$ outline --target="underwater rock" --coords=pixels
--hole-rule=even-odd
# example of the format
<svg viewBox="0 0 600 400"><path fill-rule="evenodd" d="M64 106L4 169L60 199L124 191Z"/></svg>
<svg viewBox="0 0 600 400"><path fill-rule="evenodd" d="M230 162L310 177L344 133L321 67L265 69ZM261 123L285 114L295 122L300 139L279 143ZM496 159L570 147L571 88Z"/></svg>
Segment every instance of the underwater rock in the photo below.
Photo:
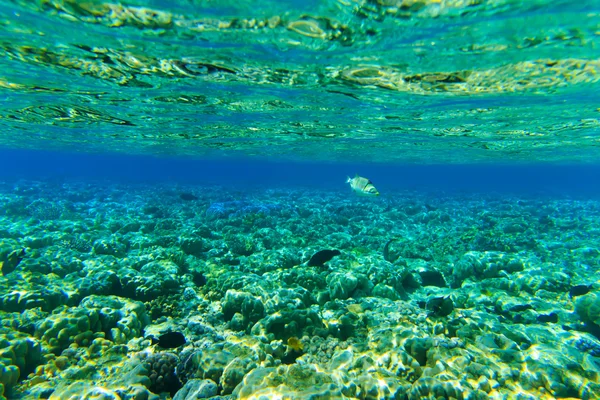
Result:
<svg viewBox="0 0 600 400"><path fill-rule="evenodd" d="M586 323L591 323L600 326L600 295L596 293L589 293L578 297L575 303L575 311L582 321Z"/></svg>
<svg viewBox="0 0 600 400"><path fill-rule="evenodd" d="M358 278L349 273L334 273L327 276L327 281L329 288L330 299L346 299L350 297L352 292L357 288L358 284Z"/></svg>
<svg viewBox="0 0 600 400"><path fill-rule="evenodd" d="M226 240L227 245L231 253L235 256L248 256L254 253L257 249L255 243L250 239L252 238L239 234L234 235L230 235Z"/></svg>
<svg viewBox="0 0 600 400"><path fill-rule="evenodd" d="M402 296L393 288L389 286L384 284L378 283L373 289L371 295L375 297L384 298L392 300L401 300Z"/></svg>
<svg viewBox="0 0 600 400"><path fill-rule="evenodd" d="M232 290L228 290L222 302L222 308L225 320L230 322L237 313L241 316L241 326L244 330L249 329L265 315L265 310L264 305L260 299L255 297L248 293Z"/></svg>
<svg viewBox="0 0 600 400"><path fill-rule="evenodd" d="M175 263L170 260L161 260L150 262L141 267L140 272L130 269L122 269L117 272L120 278L124 294L132 298L147 301L162 295L178 292L181 286L180 275L180 269Z"/></svg>
<svg viewBox="0 0 600 400"><path fill-rule="evenodd" d="M203 252L207 250L204 240L200 237L196 237L192 238L188 237L179 237L179 245L186 254L191 255L200 256Z"/></svg>
<svg viewBox="0 0 600 400"><path fill-rule="evenodd" d="M80 309L94 310L98 310L99 319L102 331L107 333L106 338L118 344L125 343L132 338L140 336L143 329L150 321L143 303L115 296L98 296L92 295L83 299L79 306Z"/></svg>
<svg viewBox="0 0 600 400"><path fill-rule="evenodd" d="M267 356L264 350L266 347L253 341L245 344L241 342L237 343L225 342L212 344L200 350L196 350L182 354L180 359L182 360L177 369L177 373L180 379L186 383L193 379L208 379L218 384L221 390L221 394L228 394L232 392L239 383L243 380L245 375L252 370L258 367L259 360L263 360L268 365L273 363L266 360Z"/></svg>
<svg viewBox="0 0 600 400"><path fill-rule="evenodd" d="M157 394L167 392L172 396L176 394L181 389L182 385L176 373L176 368L179 362L179 358L174 353L161 352L150 355L144 359L142 364L147 371L147 375L150 379L149 390Z"/></svg>
<svg viewBox="0 0 600 400"><path fill-rule="evenodd" d="M0 310L9 311L22 311L39 307L45 311L51 311L57 307L69 303L69 295L66 291L59 287L39 287L35 286L28 290L15 290L0 296Z"/></svg>
<svg viewBox="0 0 600 400"><path fill-rule="evenodd" d="M283 365L278 367L262 367L252 370L235 390L233 394L238 398L248 398L251 396L258 398L264 396L268 397L274 391L283 397L296 399L300 400L317 398L338 399L343 398L342 388L338 387L335 383L331 375L324 372L317 371L316 366L308 365L293 364L288 366Z"/></svg>
<svg viewBox="0 0 600 400"><path fill-rule="evenodd" d="M58 400L79 398L90 399L115 400L131 400L135 399L160 400L159 396L149 391L145 385L149 384L147 376L143 376L143 368L134 368L131 366L127 373L117 374L108 382L104 382L101 384L96 384L92 381L86 380L64 380L56 386L49 397L49 400Z"/></svg>
<svg viewBox="0 0 600 400"><path fill-rule="evenodd" d="M295 309L304 309L317 302L310 291L302 287L298 287L292 289L284 288L274 291L265 302L266 313L271 314L286 309L292 310Z"/></svg>
<svg viewBox="0 0 600 400"><path fill-rule="evenodd" d="M173 400L194 400L201 399L210 398L217 395L217 384L211 380L207 379L191 379L177 392L173 398Z"/></svg>
<svg viewBox="0 0 600 400"><path fill-rule="evenodd" d="M18 381L23 379L44 361L42 347L36 339L27 336L23 334L10 332L0 327L0 397L3 389L9 391L16 385Z"/></svg>
<svg viewBox="0 0 600 400"><path fill-rule="evenodd" d="M269 341L277 339L286 341L291 337L316 336L326 336L328 332L324 325L322 320L316 312L310 309L305 310L295 310L293 311L285 310L269 315L262 319L253 326L250 333L255 336L265 338Z"/></svg>
<svg viewBox="0 0 600 400"><path fill-rule="evenodd" d="M452 287L459 287L466 278L479 279L500 277L504 273L510 273L524 271L524 265L522 261L514 257L506 257L505 254L498 252L483 252L469 251L463 255L459 261L454 264L451 277L452 281Z"/></svg>
<svg viewBox="0 0 600 400"><path fill-rule="evenodd" d="M458 384L454 385L450 382L443 382L431 377L421 377L413 384L408 394L409 399L418 399L437 398L464 400L463 391L464 389L460 386Z"/></svg>
<svg viewBox="0 0 600 400"><path fill-rule="evenodd" d="M121 294L122 287L118 276L114 271L108 270L100 270L86 277L75 280L76 286L78 289L78 293L82 298L90 295L117 295Z"/></svg>
<svg viewBox="0 0 600 400"><path fill-rule="evenodd" d="M325 263L331 260L332 258L341 254L340 250L321 250L314 254L309 260L307 264L308 266L319 267L323 267Z"/></svg>

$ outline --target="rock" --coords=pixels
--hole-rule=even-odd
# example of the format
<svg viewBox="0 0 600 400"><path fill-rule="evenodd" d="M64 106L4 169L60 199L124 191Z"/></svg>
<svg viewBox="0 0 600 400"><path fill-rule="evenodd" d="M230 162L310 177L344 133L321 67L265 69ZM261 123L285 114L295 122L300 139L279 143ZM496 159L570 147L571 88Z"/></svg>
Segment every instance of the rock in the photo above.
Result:
<svg viewBox="0 0 600 400"><path fill-rule="evenodd" d="M216 383L209 379L190 379L175 395L173 400L192 400L208 398L212 397L217 395L217 387Z"/></svg>

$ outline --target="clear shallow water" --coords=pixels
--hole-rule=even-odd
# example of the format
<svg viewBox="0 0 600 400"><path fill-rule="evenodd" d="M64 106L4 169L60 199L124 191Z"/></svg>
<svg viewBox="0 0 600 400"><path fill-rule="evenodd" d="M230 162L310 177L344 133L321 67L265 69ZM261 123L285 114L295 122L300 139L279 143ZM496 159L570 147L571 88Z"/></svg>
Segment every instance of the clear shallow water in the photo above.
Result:
<svg viewBox="0 0 600 400"><path fill-rule="evenodd" d="M600 9L596 1L337 1L317 2L163 1L118 3L63 0L37 2L0 0L0 399L171 399L213 398L218 399L515 399L600 398L600 261L599 72ZM356 173L371 179L381 194L378 198L355 197L344 180Z"/></svg>

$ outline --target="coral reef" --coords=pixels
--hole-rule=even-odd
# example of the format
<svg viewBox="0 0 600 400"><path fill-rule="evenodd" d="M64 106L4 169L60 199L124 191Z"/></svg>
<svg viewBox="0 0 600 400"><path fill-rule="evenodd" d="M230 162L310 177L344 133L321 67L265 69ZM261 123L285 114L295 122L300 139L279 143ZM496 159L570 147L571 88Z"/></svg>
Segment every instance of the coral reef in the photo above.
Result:
<svg viewBox="0 0 600 400"><path fill-rule="evenodd" d="M88 187L120 201L101 204L83 190L72 190L85 201L73 207L66 198L56 200L68 210L48 225L27 225L32 218L25 206L45 197L43 187L31 194L0 194L19 198L6 203L23 205L0 219L0 230L14 232L0 243L0 256L25 248L23 259L15 269L0 278L0 397L64 399L76 395L88 398L154 399L169 396L176 399L219 398L258 399L262 397L415 399L426 398L568 398L597 399L600 392L600 284L591 271L600 264L600 253L593 238L600 220L598 203L551 199L486 198L479 195L439 198L413 193L386 200L386 204L362 201L333 191L316 195L292 190L247 192L243 200L230 200L227 193L207 192L190 201L172 202L183 189L156 196L153 187ZM319 250L336 248L341 253L322 265L312 266L307 261ZM563 211L573 206L585 210L586 222ZM153 198L151 208L141 198Z"/></svg>

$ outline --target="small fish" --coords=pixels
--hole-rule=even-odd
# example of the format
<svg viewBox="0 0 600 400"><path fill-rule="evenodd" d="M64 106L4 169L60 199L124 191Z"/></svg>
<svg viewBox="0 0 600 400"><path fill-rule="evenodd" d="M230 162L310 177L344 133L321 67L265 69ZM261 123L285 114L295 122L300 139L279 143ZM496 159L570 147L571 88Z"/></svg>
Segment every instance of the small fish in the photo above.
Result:
<svg viewBox="0 0 600 400"><path fill-rule="evenodd" d="M557 314L553 312L550 312L552 313L546 315L542 314L537 316L537 321L541 323L557 323L559 319Z"/></svg>
<svg viewBox="0 0 600 400"><path fill-rule="evenodd" d="M393 238L386 243L383 250L383 254L384 260L388 261L389 262L393 262L394 260L390 257L389 250L390 244L396 240L397 239Z"/></svg>
<svg viewBox="0 0 600 400"><path fill-rule="evenodd" d="M584 295L590 292L591 288L591 285L576 285L571 288L569 292L569 297L571 298Z"/></svg>
<svg viewBox="0 0 600 400"><path fill-rule="evenodd" d="M175 331L171 331L166 333L162 334L157 338L151 335L151 340L153 344L158 344L159 347L168 349L175 348L179 347L186 343L185 337L182 333Z"/></svg>
<svg viewBox="0 0 600 400"><path fill-rule="evenodd" d="M185 201L189 201L198 200L198 197L194 195L191 193L186 193L184 192L179 195L180 198Z"/></svg>
<svg viewBox="0 0 600 400"><path fill-rule="evenodd" d="M429 312L428 317L443 317L447 316L452 313L454 309L454 305L452 299L448 296L441 297L433 297L429 299L426 304L426 308Z"/></svg>
<svg viewBox="0 0 600 400"><path fill-rule="evenodd" d="M330 261L333 257L341 254L340 250L321 250L316 253L312 256L308 262L307 266L318 266L322 267L326 262Z"/></svg>
<svg viewBox="0 0 600 400"><path fill-rule="evenodd" d="M287 343L288 347L297 352L301 352L303 349L303 343L296 337L289 337Z"/></svg>
<svg viewBox="0 0 600 400"><path fill-rule="evenodd" d="M19 264L25 256L25 249L18 249L20 250L15 250L10 253L5 261L0 262L0 270L4 276L14 271Z"/></svg>
<svg viewBox="0 0 600 400"><path fill-rule="evenodd" d="M362 314L364 311L363 307L359 304L350 304L346 306L346 309L350 312L354 314Z"/></svg>
<svg viewBox="0 0 600 400"><path fill-rule="evenodd" d="M379 193L370 180L366 178L355 175L355 177L353 178L348 177L346 182L350 184L351 189L356 193L361 196L379 196Z"/></svg>

